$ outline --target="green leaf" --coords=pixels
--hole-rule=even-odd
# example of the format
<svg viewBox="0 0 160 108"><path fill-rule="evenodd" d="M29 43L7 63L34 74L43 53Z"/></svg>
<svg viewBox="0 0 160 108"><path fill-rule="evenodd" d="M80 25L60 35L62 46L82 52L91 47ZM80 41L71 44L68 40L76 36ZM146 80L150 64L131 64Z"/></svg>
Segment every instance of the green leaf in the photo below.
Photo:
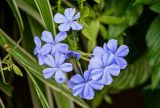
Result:
<svg viewBox="0 0 160 108"><path fill-rule="evenodd" d="M149 62L153 69L152 72L152 89L155 89L158 85L160 81L160 73L159 69L160 65L160 44L159 46L160 40L160 30L159 32L160 24L160 16L157 16L153 21L148 30L146 39L148 48L148 56Z"/></svg>
<svg viewBox="0 0 160 108"><path fill-rule="evenodd" d="M108 39L108 37L109 35L107 30L106 27L101 24L100 25L100 31L99 31L104 40Z"/></svg>
<svg viewBox="0 0 160 108"><path fill-rule="evenodd" d="M24 26L23 23L22 18L19 11L16 3L15 0L7 0L8 3L10 7L11 8L14 15L17 21L21 32L24 30Z"/></svg>
<svg viewBox="0 0 160 108"><path fill-rule="evenodd" d="M89 9L86 5L85 8L84 6L80 13L81 17L81 19L86 18L89 14Z"/></svg>
<svg viewBox="0 0 160 108"><path fill-rule="evenodd" d="M0 79L0 90L8 96L11 97L12 96L13 86L12 85L3 83L2 79L1 81Z"/></svg>
<svg viewBox="0 0 160 108"><path fill-rule="evenodd" d="M124 18L122 18L111 16L101 16L97 19L99 19L99 21L105 24L122 24L124 22Z"/></svg>
<svg viewBox="0 0 160 108"><path fill-rule="evenodd" d="M19 8L25 12L29 15L31 16L38 22L42 25L44 26L44 25L41 18L40 14L38 13L38 9L32 5L30 4L25 0L15 0ZM33 3L34 3L34 2L33 1Z"/></svg>
<svg viewBox="0 0 160 108"><path fill-rule="evenodd" d="M43 107L44 108L50 108L48 103L46 99L39 86L36 82L36 81L32 75L31 75L30 71L26 68L25 69L27 73L28 73L29 77L33 84L36 92L37 92L37 94Z"/></svg>
<svg viewBox="0 0 160 108"><path fill-rule="evenodd" d="M56 34L55 27L53 20L53 17L50 2L49 4L49 0L34 0L37 6L41 16L45 25L45 28L49 31L53 33L55 35Z"/></svg>
<svg viewBox="0 0 160 108"><path fill-rule="evenodd" d="M85 108L89 108L89 107L83 100L78 97L74 97L72 94L72 92L68 89L69 88L65 86L67 85L61 85L61 88L59 87L60 85L57 84L55 80L52 79L48 80L44 79L44 78L41 72L42 72L42 68L41 66L37 64L36 60L21 47L19 46L14 50L12 49L5 49L4 46L6 43L9 44L9 47L12 48L17 44L11 39L0 29L0 47L1 45L4 49L8 51L9 50L10 53L20 65L26 66L32 73L30 74L32 74L41 81L47 85L51 88L58 92L62 93L62 94L78 104L79 105Z"/></svg>
<svg viewBox="0 0 160 108"><path fill-rule="evenodd" d="M4 104L1 98L0 99L0 108L5 108Z"/></svg>
<svg viewBox="0 0 160 108"><path fill-rule="evenodd" d="M74 108L74 105L72 101L70 101L70 99L66 97L64 97L61 93L54 91L53 92L56 103L58 107L56 108Z"/></svg>
<svg viewBox="0 0 160 108"><path fill-rule="evenodd" d="M88 32L88 26L84 20L85 19L81 19L80 22L82 23L83 27L82 32L84 36L88 39L91 39L90 34Z"/></svg>
<svg viewBox="0 0 160 108"><path fill-rule="evenodd" d="M160 13L160 3L156 3L150 6L150 8L151 10L155 12Z"/></svg>
<svg viewBox="0 0 160 108"><path fill-rule="evenodd" d="M15 73L16 74L20 76L24 76L23 75L20 69L14 64L12 65L13 67L13 69Z"/></svg>
<svg viewBox="0 0 160 108"><path fill-rule="evenodd" d="M102 1L100 0L93 0L97 3L100 3Z"/></svg>
<svg viewBox="0 0 160 108"><path fill-rule="evenodd" d="M88 33L90 36L90 41L89 39L87 44L89 45L87 46L88 52L92 52L91 51L96 45L97 39L96 39L98 35L100 24L98 20L95 20L91 21L88 27Z"/></svg>

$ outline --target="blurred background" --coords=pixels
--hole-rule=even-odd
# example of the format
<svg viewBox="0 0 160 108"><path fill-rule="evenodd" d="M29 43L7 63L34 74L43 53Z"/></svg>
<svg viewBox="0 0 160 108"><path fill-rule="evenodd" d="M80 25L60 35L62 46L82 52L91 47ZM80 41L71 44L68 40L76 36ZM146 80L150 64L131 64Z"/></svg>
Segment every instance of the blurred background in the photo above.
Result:
<svg viewBox="0 0 160 108"><path fill-rule="evenodd" d="M0 70L1 74L0 79L0 104L2 108L79 108L83 107L98 108L160 108L160 0L0 0ZM97 91L94 99L90 101L72 97L64 87L54 83L54 79L47 81L41 75L41 70L37 70L41 68L33 58L33 50L35 46L32 38L36 35L41 36L42 31L49 27L53 16L58 12L63 13L64 9L71 6L81 12L81 17L80 21L84 26L83 30L76 34L79 49L84 52L91 53L93 48L97 45L103 47L103 43L113 38L118 40L120 46L122 44L128 45L130 50L129 54L126 58L128 62L128 66L127 69L123 70L118 77L114 77L114 81L111 85L104 87L102 91ZM80 60L81 63L84 64L83 69L86 69L86 61ZM58 26L56 24L48 30L52 30ZM72 46L74 40L70 40L68 44ZM14 50L9 52L8 48L12 48ZM33 67L29 65L32 61L34 65ZM36 69L36 72L31 72ZM85 105L82 105L84 101ZM21 61L22 57L24 60ZM19 47L14 48L15 46Z"/></svg>

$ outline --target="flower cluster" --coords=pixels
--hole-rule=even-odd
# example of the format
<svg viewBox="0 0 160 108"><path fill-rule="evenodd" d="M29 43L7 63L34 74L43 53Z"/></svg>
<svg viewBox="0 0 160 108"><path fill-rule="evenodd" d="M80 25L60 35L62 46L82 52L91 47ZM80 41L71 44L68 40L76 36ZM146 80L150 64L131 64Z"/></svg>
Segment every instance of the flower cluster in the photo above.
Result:
<svg viewBox="0 0 160 108"><path fill-rule="evenodd" d="M80 13L75 14L75 9L69 8L68 8L64 11L64 15L59 13L58 13L54 16L54 20L55 22L60 24L58 28L60 32L53 38L52 33L48 31L43 31L42 34L41 39L37 36L34 37L34 41L36 45L35 49L34 50L34 54L37 55L38 61L40 65L45 65L49 68L44 69L43 72L44 77L47 79L54 77L57 83L63 83L67 80L66 79L65 73L72 72L73 68L72 64L68 62L70 57L74 57L77 61L81 58L81 54L80 53L73 50L69 50L69 48L68 44L61 42L67 38L67 32L65 32L71 30L69 29L76 30L80 30L84 27L75 20L79 18L80 18ZM128 47L126 45L122 45L118 48L118 43L116 39L112 39L107 42L109 43L104 43L103 48L98 46L94 48L93 52L90 56L90 60L89 62L88 69L83 73L74 75L69 79L68 83L68 87L73 91L73 95L76 96L89 100L93 98L95 94L94 90L100 90L106 85L107 85L111 84L113 80L111 76L118 76L120 72L121 69L125 69L127 67L127 63L124 57L128 55L129 51ZM45 43L43 46L41 40Z"/></svg>

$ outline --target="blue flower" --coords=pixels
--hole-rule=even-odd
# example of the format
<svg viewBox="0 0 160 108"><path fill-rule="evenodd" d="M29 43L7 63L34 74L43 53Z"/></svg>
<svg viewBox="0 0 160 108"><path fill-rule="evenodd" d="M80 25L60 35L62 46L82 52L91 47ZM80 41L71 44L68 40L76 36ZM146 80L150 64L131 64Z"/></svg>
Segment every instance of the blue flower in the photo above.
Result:
<svg viewBox="0 0 160 108"><path fill-rule="evenodd" d="M66 77L65 74L66 72L70 72L74 69L73 68L71 63L65 63L65 58L64 54L56 52L54 57L51 55L47 55L44 60L46 65L47 65L50 67L43 70L43 74L46 79L49 79L54 76L57 83L62 83L66 81Z"/></svg>
<svg viewBox="0 0 160 108"><path fill-rule="evenodd" d="M94 56L102 57L105 53L111 52L114 56L114 62L119 65L121 69L123 69L127 67L127 61L123 58L128 55L129 51L129 50L128 46L124 45L121 45L118 49L118 44L117 40L113 39L112 39L107 42L109 43L105 43L103 46L103 48L96 46L98 47L94 48L93 53Z"/></svg>
<svg viewBox="0 0 160 108"><path fill-rule="evenodd" d="M92 58L91 59L88 67L91 71L91 78L95 81L99 80L102 84L107 85L111 84L113 80L112 77L113 76L118 76L120 72L120 67L116 64L113 63L114 55L111 53L106 53L101 57L103 58L101 58L97 56L96 56Z"/></svg>
<svg viewBox="0 0 160 108"><path fill-rule="evenodd" d="M34 55L37 55L38 61L40 65L44 65L44 61L45 55L42 55L41 50L41 41L39 37L37 35L36 37L35 35L34 40L36 46L34 50Z"/></svg>
<svg viewBox="0 0 160 108"><path fill-rule="evenodd" d="M69 52L68 51L68 45L63 43L60 43L60 41L62 41L67 37L67 33L66 32L62 32L58 33L55 37L55 39L53 39L53 37L51 33L52 32L46 31L45 30L42 34L42 35L41 39L47 43L42 47L41 51L42 49L42 54L45 55L49 54L50 52L52 53L50 54L54 56L57 51L63 53Z"/></svg>
<svg viewBox="0 0 160 108"><path fill-rule="evenodd" d="M80 18L80 12L75 15L75 9L73 8L67 8L66 10L65 8L64 15L60 14L61 13L56 13L54 17L54 21L57 23L61 23L60 24L58 27L59 30L62 31L69 31L71 27L73 30L80 30L84 27L76 21L75 20L79 18Z"/></svg>
<svg viewBox="0 0 160 108"><path fill-rule="evenodd" d="M102 89L104 85L99 83L98 81L93 81L90 76L90 74L91 74L89 70L87 70L86 72L85 70L83 77L79 74L77 74L71 77L71 78L68 82L68 86L71 90L72 89L74 97L75 96L80 96L81 98L88 99L88 100L93 99L93 98L95 94L94 90L100 90Z"/></svg>
<svg viewBox="0 0 160 108"><path fill-rule="evenodd" d="M68 50L68 53L65 53L66 58L73 57L77 59L78 61L81 57L81 54L78 52L72 50Z"/></svg>

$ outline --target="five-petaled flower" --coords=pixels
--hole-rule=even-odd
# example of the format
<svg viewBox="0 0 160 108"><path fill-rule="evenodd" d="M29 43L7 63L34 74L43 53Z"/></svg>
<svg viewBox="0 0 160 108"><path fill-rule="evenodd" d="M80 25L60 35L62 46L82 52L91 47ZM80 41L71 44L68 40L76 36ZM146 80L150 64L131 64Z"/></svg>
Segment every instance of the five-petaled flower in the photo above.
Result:
<svg viewBox="0 0 160 108"><path fill-rule="evenodd" d="M120 72L120 67L116 64L113 63L114 56L113 54L109 52L110 53L105 53L102 57L102 58L97 57L93 57L90 61L88 68L91 70L91 78L95 81L99 80L102 84L107 85L111 84L112 80L111 74L113 76L118 76Z"/></svg>
<svg viewBox="0 0 160 108"><path fill-rule="evenodd" d="M122 45L118 48L117 49L118 45L117 40L113 39L112 39L107 42L109 43L105 43L103 46L103 48L102 48L98 46L95 48L94 47L93 54L95 56L97 56L101 58L105 53L111 52L114 56L114 62L118 65L119 65L121 69L125 69L127 66L127 61L123 58L128 55L129 51L129 50L128 46L124 45Z"/></svg>
<svg viewBox="0 0 160 108"><path fill-rule="evenodd" d="M42 47L41 51L42 49L42 54L45 55L49 54L50 53L52 54L50 55L55 55L56 51L57 52L65 53L68 52L68 45L63 43L60 43L60 41L62 41L67 37L67 33L65 32L61 32L56 35L54 39L53 38L52 34L50 34L52 33L48 31L44 31L42 34L42 35L41 39L47 43Z"/></svg>
<svg viewBox="0 0 160 108"><path fill-rule="evenodd" d="M94 90L100 90L105 86L97 81L92 80L90 74L92 73L88 70L84 72L83 77L79 74L77 74L71 77L71 78L68 82L68 86L71 90L72 89L74 97L75 96L80 96L81 98L88 99L88 100L93 99L93 98L95 94Z"/></svg>
<svg viewBox="0 0 160 108"><path fill-rule="evenodd" d="M46 79L49 79L54 76L57 83L62 83L66 81L66 78L65 73L67 72L71 72L73 68L71 63L65 63L65 55L61 53L57 52L56 52L54 57L51 55L47 55L44 60L46 65L47 65L50 67L43 70L43 74Z"/></svg>
<svg viewBox="0 0 160 108"><path fill-rule="evenodd" d="M80 12L75 15L75 9L73 8L67 8L66 10L65 8L64 15L60 14L61 13L56 13L54 17L54 21L57 23L61 23L60 24L58 27L59 30L62 31L69 31L71 27L73 30L81 30L83 28L82 24L80 24L76 21L75 20L79 18L80 18Z"/></svg>
<svg viewBox="0 0 160 108"><path fill-rule="evenodd" d="M41 48L42 44L40 39L37 35L36 37L35 35L34 40L36 46L34 50L34 55L37 55L38 61L40 65L44 65L44 61L45 55L42 54L41 51L42 53Z"/></svg>

